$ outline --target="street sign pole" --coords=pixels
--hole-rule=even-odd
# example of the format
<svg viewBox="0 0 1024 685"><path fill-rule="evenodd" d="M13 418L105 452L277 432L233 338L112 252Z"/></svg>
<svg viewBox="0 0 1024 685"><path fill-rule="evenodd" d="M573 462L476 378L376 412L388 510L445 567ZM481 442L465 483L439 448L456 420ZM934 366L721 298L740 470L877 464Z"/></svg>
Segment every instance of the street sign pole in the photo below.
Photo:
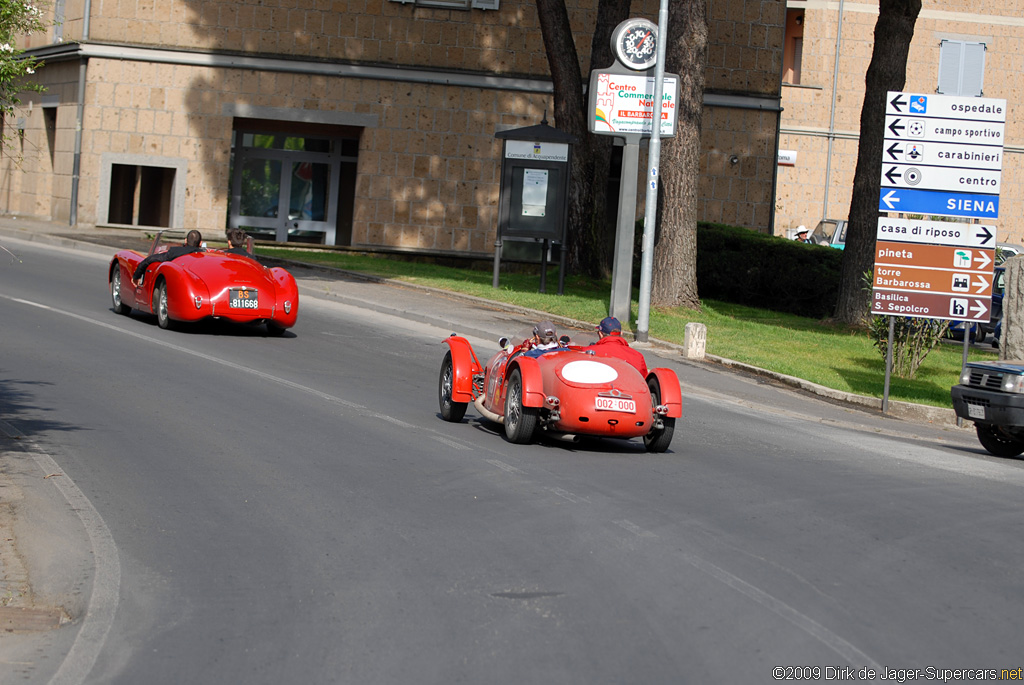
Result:
<svg viewBox="0 0 1024 685"><path fill-rule="evenodd" d="M649 338L649 321L655 226L657 213L658 186L661 140L661 116L664 93L664 64L666 51L668 15L668 0L661 0L660 4L658 25L657 58L655 65L655 98L652 131L649 146L649 170L646 187L645 212L641 253L641 272L636 339L640 342L647 342Z"/></svg>

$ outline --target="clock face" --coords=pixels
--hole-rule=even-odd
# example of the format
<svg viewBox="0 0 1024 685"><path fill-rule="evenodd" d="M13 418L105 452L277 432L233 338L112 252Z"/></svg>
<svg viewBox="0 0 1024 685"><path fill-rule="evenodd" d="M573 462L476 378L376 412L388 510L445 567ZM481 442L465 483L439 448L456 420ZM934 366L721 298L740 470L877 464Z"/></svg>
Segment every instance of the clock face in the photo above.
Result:
<svg viewBox="0 0 1024 685"><path fill-rule="evenodd" d="M653 66L657 58L657 26L648 20L642 19L631 19L619 25L613 35L613 47L617 57L626 66L635 70L645 70Z"/></svg>

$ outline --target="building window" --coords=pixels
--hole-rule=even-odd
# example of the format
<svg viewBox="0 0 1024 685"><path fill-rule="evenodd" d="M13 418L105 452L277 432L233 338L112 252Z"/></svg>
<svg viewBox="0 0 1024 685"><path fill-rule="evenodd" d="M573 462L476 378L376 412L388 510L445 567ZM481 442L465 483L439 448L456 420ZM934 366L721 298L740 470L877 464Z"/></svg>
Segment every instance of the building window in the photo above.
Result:
<svg viewBox="0 0 1024 685"><path fill-rule="evenodd" d="M165 227L170 227L172 201L176 171L175 168L142 166L122 164L112 164L110 175L110 189L107 222L114 224Z"/></svg>
<svg viewBox="0 0 1024 685"><path fill-rule="evenodd" d="M940 55L937 93L950 95L979 97L983 95L984 72L986 47L984 43L955 40L942 40L940 44Z"/></svg>
<svg viewBox="0 0 1024 685"><path fill-rule="evenodd" d="M801 83L802 49L804 14L803 8L795 10L787 10L783 59L783 71L782 82L797 85Z"/></svg>

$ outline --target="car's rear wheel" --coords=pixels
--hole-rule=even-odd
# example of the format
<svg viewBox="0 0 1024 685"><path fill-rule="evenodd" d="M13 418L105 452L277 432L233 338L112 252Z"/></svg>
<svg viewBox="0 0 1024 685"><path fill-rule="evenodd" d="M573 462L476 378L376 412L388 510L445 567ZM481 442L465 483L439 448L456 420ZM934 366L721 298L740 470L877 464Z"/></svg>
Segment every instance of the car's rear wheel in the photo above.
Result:
<svg viewBox="0 0 1024 685"><path fill-rule="evenodd" d="M504 426L506 437L510 442L518 444L525 444L531 441L538 422L539 408L523 406L523 386L520 372L518 368L510 374L507 385L504 413Z"/></svg>
<svg viewBox="0 0 1024 685"><path fill-rule="evenodd" d="M1005 434L1002 430L995 426L987 424L976 424L976 430L978 438L983 447L993 455L1001 457L1014 457L1024 453L1024 442L1015 439Z"/></svg>
<svg viewBox="0 0 1024 685"><path fill-rule="evenodd" d="M654 453L661 453L667 451L673 438L675 418L667 417L662 417L662 427L651 431L642 438L647 451ZM660 386L657 378L653 377L647 380L651 399L652 407L657 407L660 403Z"/></svg>
<svg viewBox="0 0 1024 685"><path fill-rule="evenodd" d="M465 414L468 406L467 402L454 402L452 397L454 378L454 369L450 349L446 354L442 363L439 376L439 405L441 416L445 421L454 422L460 422Z"/></svg>
<svg viewBox="0 0 1024 685"><path fill-rule="evenodd" d="M156 306L156 314L159 327L163 329L168 329L172 326L168 311L168 299L166 282L162 281L157 285L155 294Z"/></svg>
<svg viewBox="0 0 1024 685"><path fill-rule="evenodd" d="M121 268L120 264L115 264L110 284L113 308L116 314L126 315L131 311L131 307L124 304L121 297Z"/></svg>

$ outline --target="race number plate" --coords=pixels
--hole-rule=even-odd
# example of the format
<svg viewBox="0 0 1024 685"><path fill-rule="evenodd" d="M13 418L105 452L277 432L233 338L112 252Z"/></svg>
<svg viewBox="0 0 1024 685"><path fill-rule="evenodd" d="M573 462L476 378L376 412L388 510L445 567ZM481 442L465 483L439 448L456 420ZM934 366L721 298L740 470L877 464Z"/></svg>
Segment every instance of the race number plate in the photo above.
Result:
<svg viewBox="0 0 1024 685"><path fill-rule="evenodd" d="M258 298L258 291L254 289L242 288L233 288L229 290L229 307L243 309L256 309L259 307Z"/></svg>
<svg viewBox="0 0 1024 685"><path fill-rule="evenodd" d="M969 418L976 419L985 419L985 409L983 406L971 404L968 404L967 407Z"/></svg>
<svg viewBox="0 0 1024 685"><path fill-rule="evenodd" d="M635 401L631 399L608 397L595 397L595 410L602 411L614 411L626 413L635 413L636 409Z"/></svg>

